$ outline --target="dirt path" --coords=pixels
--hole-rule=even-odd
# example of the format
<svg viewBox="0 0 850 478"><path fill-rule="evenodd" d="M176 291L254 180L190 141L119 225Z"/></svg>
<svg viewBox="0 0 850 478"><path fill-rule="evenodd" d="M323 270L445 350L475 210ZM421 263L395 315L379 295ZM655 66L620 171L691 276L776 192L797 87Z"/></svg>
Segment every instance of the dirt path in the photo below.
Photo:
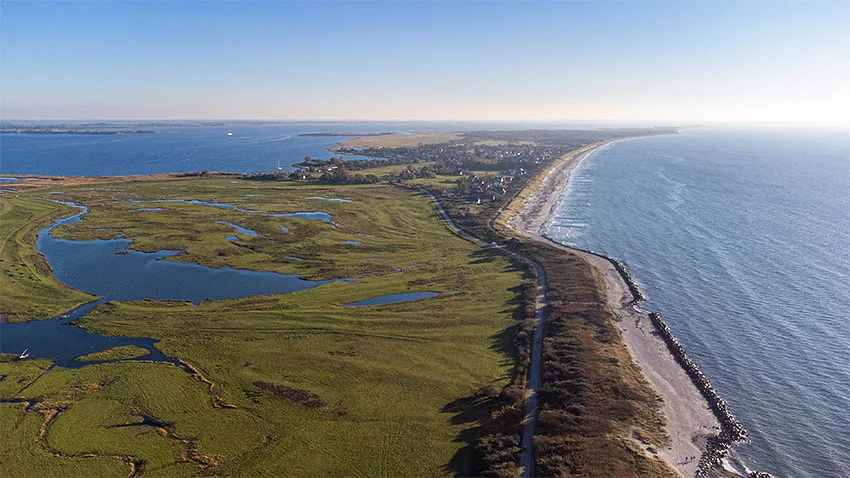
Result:
<svg viewBox="0 0 850 478"><path fill-rule="evenodd" d="M522 447L520 465L522 478L528 478L532 476L533 466L533 439L535 431L536 419L539 413L539 399L538 395L540 385L542 362L542 343L545 324L546 288L546 276L542 267L536 262L526 259L537 270L538 284L535 318L535 330L531 350L531 361L529 369L525 411L523 423L522 440Z"/></svg>

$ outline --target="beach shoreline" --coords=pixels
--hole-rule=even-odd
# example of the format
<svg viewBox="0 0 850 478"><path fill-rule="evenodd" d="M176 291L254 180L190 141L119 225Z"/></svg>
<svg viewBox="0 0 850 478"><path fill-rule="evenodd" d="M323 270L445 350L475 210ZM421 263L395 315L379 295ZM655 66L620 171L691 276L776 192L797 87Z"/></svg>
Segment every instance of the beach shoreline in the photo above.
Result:
<svg viewBox="0 0 850 478"><path fill-rule="evenodd" d="M707 398L697 386L661 337L658 328L650 314L633 307L644 298L623 268L610 259L595 253L564 246L540 234L541 228L549 221L562 194L568 185L572 172L586 157L620 139L586 146L566 155L549 170L527 197L523 199L518 211L508 219L507 226L532 240L545 243L577 255L593 267L598 277L606 285L607 306L615 315L626 346L647 380L663 399L662 411L666 419L665 429L670 439L670 445L653 453L648 445L641 444L648 455L662 458L684 477L707 473L713 453L711 443L717 440L723 426L712 410Z"/></svg>

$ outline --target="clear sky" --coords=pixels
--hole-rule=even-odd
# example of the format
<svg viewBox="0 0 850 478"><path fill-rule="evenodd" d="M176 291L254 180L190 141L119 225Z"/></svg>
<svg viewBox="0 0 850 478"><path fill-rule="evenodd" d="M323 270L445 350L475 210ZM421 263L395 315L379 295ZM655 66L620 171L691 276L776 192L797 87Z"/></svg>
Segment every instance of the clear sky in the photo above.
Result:
<svg viewBox="0 0 850 478"><path fill-rule="evenodd" d="M0 0L0 116L4 119L188 119L618 121L813 121L850 122L850 1L762 1L406 2L295 2L205 1L49 2Z"/></svg>

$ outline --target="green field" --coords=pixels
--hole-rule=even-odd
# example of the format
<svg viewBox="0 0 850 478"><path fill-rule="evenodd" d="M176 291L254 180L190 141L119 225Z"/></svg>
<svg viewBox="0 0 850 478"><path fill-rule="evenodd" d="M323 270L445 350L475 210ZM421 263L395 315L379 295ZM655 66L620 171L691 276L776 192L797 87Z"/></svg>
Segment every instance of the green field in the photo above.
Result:
<svg viewBox="0 0 850 478"><path fill-rule="evenodd" d="M513 380L514 352L509 328L515 325L521 287L530 279L522 265L459 238L446 229L427 197L385 184L335 187L226 179L136 182L64 189L61 198L91 207L83 222L54 230L55 236L73 239L111 238L120 233L134 240L130 247L138 250L185 249L186 253L168 260L301 274L310 279L359 278L284 295L206 302L197 307L189 303L144 301L106 304L79 322L88 329L106 334L155 337L161 351L184 362L192 372L170 364L131 362L90 365L75 370L48 369L49 361L0 362L1 476L125 476L132 468L146 476L184 476L197 474L299 476L428 476L470 473L471 453L466 444L483 417L464 407L479 388L490 385L497 390ZM88 299L42 276L13 273L33 258L35 231L69 210L30 196L3 197L3 216L18 209L14 232L3 222L3 267L4 313L24 320L47 317L48 305L60 311ZM346 307L342 304L380 295L416 291L439 291L438 297L406 303L367 307ZM125 202L129 200L190 199L227 203L264 213L247 213L191 204ZM7 308L6 290L26 291L37 278L44 282L45 296L57 298L46 305L38 296L22 294ZM336 226L320 221L263 215L318 210L331 214ZM226 221L258 232L255 238L239 233L239 241L227 241L234 228L216 221ZM346 198L350 203L310 198ZM163 211L132 211L157 206Z"/></svg>
<svg viewBox="0 0 850 478"><path fill-rule="evenodd" d="M36 252L36 237L39 230L49 225L55 217L73 214L72 208L51 201L4 197L0 199L0 292L0 312L11 322L52 317L90 300L95 297L68 288L55 279L44 257Z"/></svg>
<svg viewBox="0 0 850 478"><path fill-rule="evenodd" d="M117 360L135 358L147 355L151 352L147 350L133 345L126 345L112 348L105 350L84 355L76 358L77 361L82 362L91 362Z"/></svg>

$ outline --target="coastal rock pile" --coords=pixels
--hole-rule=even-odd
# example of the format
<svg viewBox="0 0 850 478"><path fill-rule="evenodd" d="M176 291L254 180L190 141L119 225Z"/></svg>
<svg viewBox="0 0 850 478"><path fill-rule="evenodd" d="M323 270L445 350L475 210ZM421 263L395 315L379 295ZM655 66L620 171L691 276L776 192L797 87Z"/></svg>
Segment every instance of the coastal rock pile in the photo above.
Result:
<svg viewBox="0 0 850 478"><path fill-rule="evenodd" d="M630 305L635 305L646 300L646 298L635 281L626 268L624 263L604 256L600 256L610 261L614 266L627 285L633 297L633 299Z"/></svg>
<svg viewBox="0 0 850 478"><path fill-rule="evenodd" d="M710 408L721 425L721 432L708 438L705 452L701 456L695 476L700 477L708 476L711 470L722 465L722 460L728 453L732 445L737 442L747 442L748 438L745 428L729 409L726 401L722 399L696 364L688 355L665 322L661 318L659 313L651 312L649 317L653 325L675 359L682 367L708 403ZM607 260L613 265L631 292L633 299L629 305L633 307L646 299L639 287L622 262L590 250L582 250ZM756 472L750 475L756 478L769 478L770 474L763 474Z"/></svg>
<svg viewBox="0 0 850 478"><path fill-rule="evenodd" d="M612 258L592 250L588 250L572 246L573 249L586 253L591 254L606 260L612 264L627 286L633 298L629 305L633 306L646 300L646 298L639 286L629 272L624 263Z"/></svg>
<svg viewBox="0 0 850 478"><path fill-rule="evenodd" d="M706 450L701 457L697 470L696 477L705 476L712 469L721 465L722 460L735 442L744 442L748 439L746 430L729 409L727 403L718 394L709 381L694 362L689 357L658 313L652 312L649 317L661 337L676 360L680 364L704 397L721 425L721 433L708 438Z"/></svg>

